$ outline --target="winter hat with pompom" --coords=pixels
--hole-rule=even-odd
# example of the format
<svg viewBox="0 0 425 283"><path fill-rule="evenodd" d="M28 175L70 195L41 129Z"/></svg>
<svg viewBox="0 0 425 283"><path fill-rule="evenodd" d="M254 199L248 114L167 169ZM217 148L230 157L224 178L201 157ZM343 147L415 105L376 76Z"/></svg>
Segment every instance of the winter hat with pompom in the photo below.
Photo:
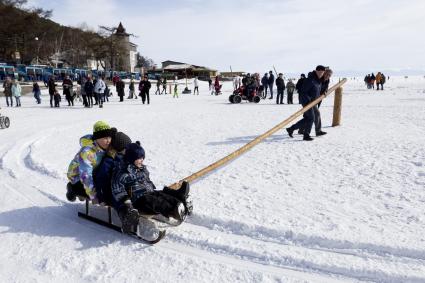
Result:
<svg viewBox="0 0 425 283"><path fill-rule="evenodd" d="M106 137L112 137L114 133L114 132L108 124L102 121L99 121L95 123L93 127L93 140L95 140Z"/></svg>
<svg viewBox="0 0 425 283"><path fill-rule="evenodd" d="M131 164L134 163L135 160L142 158L144 159L145 157L145 152L139 141L134 142L136 143L132 143L127 146L126 151L124 157L125 161Z"/></svg>

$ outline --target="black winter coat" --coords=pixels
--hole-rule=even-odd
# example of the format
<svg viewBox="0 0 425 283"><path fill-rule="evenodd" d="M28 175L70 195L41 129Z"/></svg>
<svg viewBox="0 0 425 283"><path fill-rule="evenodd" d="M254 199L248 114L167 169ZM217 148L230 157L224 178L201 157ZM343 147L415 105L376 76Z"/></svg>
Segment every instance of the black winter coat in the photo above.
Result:
<svg viewBox="0 0 425 283"><path fill-rule="evenodd" d="M268 83L270 85L274 83L275 79L274 80L274 75L273 74L269 74Z"/></svg>
<svg viewBox="0 0 425 283"><path fill-rule="evenodd" d="M299 94L300 92L301 94L301 88L303 83L305 79L306 78L300 78L297 82L295 88Z"/></svg>
<svg viewBox="0 0 425 283"><path fill-rule="evenodd" d="M303 83L302 87L301 88L301 103L304 105L309 103L314 100L320 96L321 88L321 81L318 77L315 71L308 73L308 76Z"/></svg>
<svg viewBox="0 0 425 283"><path fill-rule="evenodd" d="M92 95L94 91L94 87L93 82L89 80L89 81L86 82L84 86L84 88L86 95Z"/></svg>
<svg viewBox="0 0 425 283"><path fill-rule="evenodd" d="M279 89L283 89L284 91L285 87L285 83L283 79L283 78L278 77L276 80L276 87Z"/></svg>
<svg viewBox="0 0 425 283"><path fill-rule="evenodd" d="M149 172L144 164L141 168L137 168L135 165L122 161L115 167L112 180L112 196L115 202L118 203L125 201L126 199L130 199L133 203L137 201L140 197L149 192L153 192L156 188L152 181L150 180L149 176Z"/></svg>

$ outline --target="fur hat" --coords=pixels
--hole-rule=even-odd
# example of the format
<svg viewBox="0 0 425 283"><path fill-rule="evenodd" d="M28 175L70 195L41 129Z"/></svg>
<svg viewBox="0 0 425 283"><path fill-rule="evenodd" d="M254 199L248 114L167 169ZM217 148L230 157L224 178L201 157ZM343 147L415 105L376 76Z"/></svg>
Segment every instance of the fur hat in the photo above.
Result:
<svg viewBox="0 0 425 283"><path fill-rule="evenodd" d="M116 151L120 152L126 148L132 142L130 138L125 134L122 132L117 132L112 138L111 144L112 146Z"/></svg>
<svg viewBox="0 0 425 283"><path fill-rule="evenodd" d="M95 123L93 127L93 140L95 140L106 137L112 137L114 133L114 132L108 124L102 121L99 121Z"/></svg>
<svg viewBox="0 0 425 283"><path fill-rule="evenodd" d="M326 67L322 65L318 65L316 68L316 71L325 71L326 69Z"/></svg>
<svg viewBox="0 0 425 283"><path fill-rule="evenodd" d="M136 143L132 143L127 146L126 151L124 156L124 160L129 163L131 164L134 163L135 160L142 158L144 159L145 157L145 152L139 141L134 142Z"/></svg>

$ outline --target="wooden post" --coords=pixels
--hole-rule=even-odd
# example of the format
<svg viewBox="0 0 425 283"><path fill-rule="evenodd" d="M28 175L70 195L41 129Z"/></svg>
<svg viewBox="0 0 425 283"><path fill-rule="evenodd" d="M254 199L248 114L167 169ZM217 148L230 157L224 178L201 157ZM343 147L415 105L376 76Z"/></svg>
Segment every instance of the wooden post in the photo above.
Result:
<svg viewBox="0 0 425 283"><path fill-rule="evenodd" d="M173 93L172 92L172 87L170 83L169 85L169 94Z"/></svg>
<svg viewBox="0 0 425 283"><path fill-rule="evenodd" d="M334 101L334 105L333 118L332 127L339 126L341 121L341 117L342 99L342 87L338 87L335 91Z"/></svg>

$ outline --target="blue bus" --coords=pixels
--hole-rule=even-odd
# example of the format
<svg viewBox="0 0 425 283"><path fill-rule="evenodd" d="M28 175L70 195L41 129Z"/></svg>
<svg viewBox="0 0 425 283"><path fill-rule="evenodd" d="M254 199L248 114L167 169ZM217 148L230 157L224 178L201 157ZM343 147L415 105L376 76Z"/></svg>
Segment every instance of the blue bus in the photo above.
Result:
<svg viewBox="0 0 425 283"><path fill-rule="evenodd" d="M0 80L4 81L6 77L15 78L15 67L13 66L8 65L4 64L1 64L0 67Z"/></svg>
<svg viewBox="0 0 425 283"><path fill-rule="evenodd" d="M39 81L44 80L44 71L42 67L38 66L27 66L29 67L25 67L26 80L33 81Z"/></svg>

